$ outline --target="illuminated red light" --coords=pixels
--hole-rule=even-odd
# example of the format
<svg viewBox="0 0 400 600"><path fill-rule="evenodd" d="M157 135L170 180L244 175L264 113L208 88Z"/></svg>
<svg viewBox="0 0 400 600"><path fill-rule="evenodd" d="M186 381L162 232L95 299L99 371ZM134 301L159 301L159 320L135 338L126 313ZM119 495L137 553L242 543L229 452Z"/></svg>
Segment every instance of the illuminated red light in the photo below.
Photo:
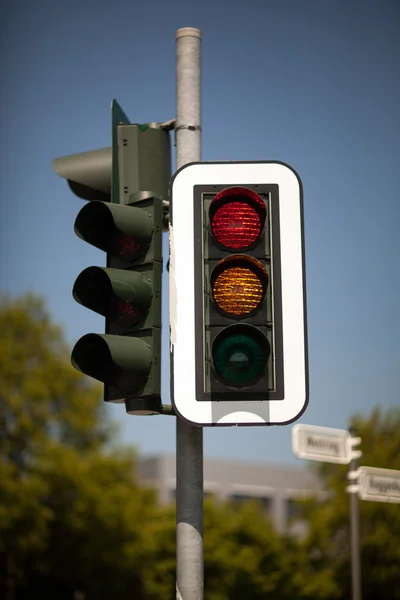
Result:
<svg viewBox="0 0 400 600"><path fill-rule="evenodd" d="M118 258L122 261L127 262L134 260L140 256L142 249L140 245L132 238L128 235L118 232L118 234L114 237L111 250L112 254Z"/></svg>
<svg viewBox="0 0 400 600"><path fill-rule="evenodd" d="M263 229L266 217L266 207L259 195L249 189L236 187L237 188L229 188L217 194L210 206L210 212L211 230L217 242L224 246L235 250L247 248L256 242Z"/></svg>
<svg viewBox="0 0 400 600"><path fill-rule="evenodd" d="M129 326L133 325L139 321L141 316L137 308L130 302L125 302L120 300L116 300L113 304L112 311L112 318L122 326Z"/></svg>
<svg viewBox="0 0 400 600"><path fill-rule="evenodd" d="M119 316L123 318L125 316L135 316L137 313L136 309L135 309L131 303L127 302L120 302L118 308Z"/></svg>
<svg viewBox="0 0 400 600"><path fill-rule="evenodd" d="M232 202L223 206L217 210L212 221L212 231L218 242L227 247L238 249L250 246L257 238L261 232L261 227L260 218L256 211L250 206L239 202Z"/></svg>

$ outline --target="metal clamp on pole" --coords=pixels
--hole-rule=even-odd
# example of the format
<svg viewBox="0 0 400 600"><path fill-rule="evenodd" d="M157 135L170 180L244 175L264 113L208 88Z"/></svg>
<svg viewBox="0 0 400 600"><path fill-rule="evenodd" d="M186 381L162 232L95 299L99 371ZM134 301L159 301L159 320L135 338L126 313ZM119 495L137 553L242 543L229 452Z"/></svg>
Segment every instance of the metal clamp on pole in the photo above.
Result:
<svg viewBox="0 0 400 600"><path fill-rule="evenodd" d="M177 131L185 129L191 131L200 131L201 133L202 129L201 126L192 124L188 125L180 125L176 127L175 128L176 133Z"/></svg>

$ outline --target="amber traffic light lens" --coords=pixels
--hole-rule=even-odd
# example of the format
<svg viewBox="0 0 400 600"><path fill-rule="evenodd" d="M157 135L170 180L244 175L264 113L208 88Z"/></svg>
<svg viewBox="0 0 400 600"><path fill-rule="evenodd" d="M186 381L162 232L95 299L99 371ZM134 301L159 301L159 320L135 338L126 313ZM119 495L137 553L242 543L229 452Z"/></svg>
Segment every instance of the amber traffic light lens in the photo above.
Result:
<svg viewBox="0 0 400 600"><path fill-rule="evenodd" d="M214 299L219 307L224 311L233 315L240 316L251 312L258 307L263 296L263 287L260 281L254 273L249 270L238 267L233 267L224 271L217 279L213 287L213 291Z"/></svg>
<svg viewBox="0 0 400 600"><path fill-rule="evenodd" d="M225 258L218 263L211 274L211 285L213 298L218 308L225 313L231 316L238 317L248 316L258 308L264 299L268 283L268 275L266 270L262 263L251 257L243 255L236 255L234 256Z"/></svg>
<svg viewBox="0 0 400 600"><path fill-rule="evenodd" d="M266 205L259 195L249 189L240 187L234 187L224 190L216 195L211 204L209 213L212 233L217 242L228 249L237 250L248 248L254 244L262 233L265 224L266 216Z"/></svg>

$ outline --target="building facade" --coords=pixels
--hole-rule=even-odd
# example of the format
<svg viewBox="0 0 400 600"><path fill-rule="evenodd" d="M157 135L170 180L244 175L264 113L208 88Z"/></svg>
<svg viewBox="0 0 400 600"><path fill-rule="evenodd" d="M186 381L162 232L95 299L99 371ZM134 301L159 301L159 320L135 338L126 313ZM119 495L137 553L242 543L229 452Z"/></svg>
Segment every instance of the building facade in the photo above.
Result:
<svg viewBox="0 0 400 600"><path fill-rule="evenodd" d="M204 493L205 497L212 495L216 500L233 502L239 504L250 499L258 501L269 516L277 530L281 532L288 531L301 534L303 529L302 523L296 519L296 500L311 494L321 495L323 493L321 485L315 474L308 469L262 463L213 459L204 459ZM140 459L138 466L138 475L142 484L156 488L160 502L165 503L174 501L176 493L176 463L174 455L156 455Z"/></svg>

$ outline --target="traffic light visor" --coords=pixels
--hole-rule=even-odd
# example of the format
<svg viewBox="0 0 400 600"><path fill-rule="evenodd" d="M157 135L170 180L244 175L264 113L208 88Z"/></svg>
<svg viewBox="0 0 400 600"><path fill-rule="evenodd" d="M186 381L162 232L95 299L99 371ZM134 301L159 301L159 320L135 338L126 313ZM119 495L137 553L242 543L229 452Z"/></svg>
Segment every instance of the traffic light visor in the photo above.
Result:
<svg viewBox="0 0 400 600"><path fill-rule="evenodd" d="M150 373L152 362L152 355L148 344L142 339L135 337L130 337L102 334L85 334L74 346L71 357L72 365L78 370L104 383L110 384L118 388L124 394L133 393L144 384Z"/></svg>
<svg viewBox="0 0 400 600"><path fill-rule="evenodd" d="M152 287L148 279L144 274L110 268L88 267L78 277L73 288L73 295L76 301L124 327L130 327L145 319L152 302Z"/></svg>
<svg viewBox="0 0 400 600"><path fill-rule="evenodd" d="M91 202L82 208L75 221L75 231L77 235L94 246L114 256L123 262L129 263L144 255L149 247L153 236L154 224L151 213L143 208L99 202Z"/></svg>

